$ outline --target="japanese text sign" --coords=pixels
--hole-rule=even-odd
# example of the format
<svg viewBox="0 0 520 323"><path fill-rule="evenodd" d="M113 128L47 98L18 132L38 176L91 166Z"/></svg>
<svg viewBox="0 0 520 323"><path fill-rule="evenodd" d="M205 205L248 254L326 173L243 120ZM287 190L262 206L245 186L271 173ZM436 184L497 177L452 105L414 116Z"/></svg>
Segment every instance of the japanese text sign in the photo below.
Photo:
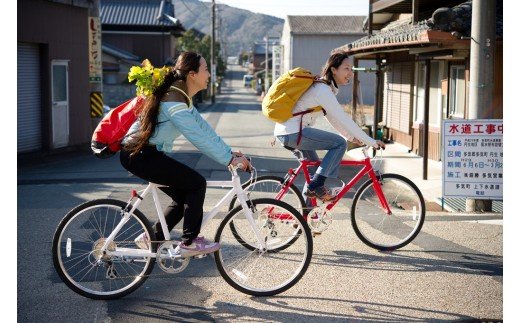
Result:
<svg viewBox="0 0 520 323"><path fill-rule="evenodd" d="M101 83L102 75L102 58L101 35L101 26L99 17L89 17L88 33L89 37L89 79L91 83Z"/></svg>
<svg viewBox="0 0 520 323"><path fill-rule="evenodd" d="M443 146L443 197L451 197L501 200L503 196L503 119L492 119L490 120L444 120L442 140Z"/></svg>

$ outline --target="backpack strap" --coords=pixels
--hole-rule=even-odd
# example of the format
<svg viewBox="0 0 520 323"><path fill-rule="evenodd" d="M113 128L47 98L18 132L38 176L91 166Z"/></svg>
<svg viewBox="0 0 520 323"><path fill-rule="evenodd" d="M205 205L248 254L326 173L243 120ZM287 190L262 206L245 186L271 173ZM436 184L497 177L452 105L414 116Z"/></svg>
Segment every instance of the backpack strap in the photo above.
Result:
<svg viewBox="0 0 520 323"><path fill-rule="evenodd" d="M178 92L187 100L188 104L188 106L192 106L192 99L181 89L172 85L169 90L174 90Z"/></svg>
<svg viewBox="0 0 520 323"><path fill-rule="evenodd" d="M303 119L303 115L313 112L316 107L304 111L298 112L293 114L293 116L301 116L300 118L299 131L296 145L299 146L301 139L302 134L302 130L303 126L302 127ZM322 109L322 112L323 110L325 115L325 110Z"/></svg>

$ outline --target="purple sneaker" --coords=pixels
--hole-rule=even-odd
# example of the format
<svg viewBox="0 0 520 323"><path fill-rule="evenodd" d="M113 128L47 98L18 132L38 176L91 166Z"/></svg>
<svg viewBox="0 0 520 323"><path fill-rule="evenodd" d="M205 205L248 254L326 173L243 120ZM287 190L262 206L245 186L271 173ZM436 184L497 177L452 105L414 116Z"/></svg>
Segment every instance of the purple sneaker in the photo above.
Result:
<svg viewBox="0 0 520 323"><path fill-rule="evenodd" d="M207 240L201 236L194 239L190 245L186 245L182 243L175 249L184 257L188 257L200 255L205 254L212 253L216 251L220 248L220 244L216 242L211 242Z"/></svg>

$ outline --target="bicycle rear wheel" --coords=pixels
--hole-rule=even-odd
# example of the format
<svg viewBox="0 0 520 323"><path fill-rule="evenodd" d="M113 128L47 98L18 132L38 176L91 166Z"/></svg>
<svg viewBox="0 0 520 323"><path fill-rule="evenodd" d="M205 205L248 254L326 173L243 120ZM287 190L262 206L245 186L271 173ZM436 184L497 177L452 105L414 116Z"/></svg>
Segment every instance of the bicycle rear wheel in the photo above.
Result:
<svg viewBox="0 0 520 323"><path fill-rule="evenodd" d="M376 249L385 251L398 249L410 243L417 235L421 230L425 217L425 201L420 191L412 181L403 176L395 174L383 174L380 178L381 188L388 203L391 210L391 214L387 215L384 210L374 189L373 182L370 180L364 183L358 190L354 198L351 211L352 226L357 236L367 245Z"/></svg>
<svg viewBox="0 0 520 323"><path fill-rule="evenodd" d="M276 196L282 189L286 180L282 177L267 175L269 176L258 176L255 180L244 183L241 187L250 195L250 199L269 198L276 198ZM296 185L292 184L287 189L287 191L281 200L294 207L300 214L305 214L306 208L305 209L306 204L302 193ZM237 205L238 205L236 196L230 201L229 210L230 211Z"/></svg>
<svg viewBox="0 0 520 323"><path fill-rule="evenodd" d="M293 207L286 203L278 200L264 198L252 200L251 205L254 221L260 233L261 237L267 244L267 250L261 250L258 241L250 224L246 217L246 212L240 204L230 212L220 224L216 234L215 240L221 244L221 249L214 254L217 267L222 276L232 287L246 294L257 296L272 296L287 290L300 280L308 268L312 255L313 243L310 230L304 219ZM261 225L263 223L268 223L270 218L282 218L289 223L284 227L279 226ZM292 244L283 248L279 248L280 243L289 239L294 240ZM298 235L295 240L292 238L296 231Z"/></svg>
<svg viewBox="0 0 520 323"><path fill-rule="evenodd" d="M127 203L121 201L109 199L101 199L87 202L78 206L69 212L60 223L54 235L52 247L53 263L58 274L68 287L77 293L88 298L105 300L118 298L126 295L134 291L145 281L152 270L156 259L152 257L128 257L108 256L99 250L127 212L124 210ZM146 218L139 210L135 210L128 220L122 227L114 239L108 246L109 250L124 248L139 249L133 240L145 231L151 240L155 240L155 235ZM154 252L156 246L152 244L148 250Z"/></svg>

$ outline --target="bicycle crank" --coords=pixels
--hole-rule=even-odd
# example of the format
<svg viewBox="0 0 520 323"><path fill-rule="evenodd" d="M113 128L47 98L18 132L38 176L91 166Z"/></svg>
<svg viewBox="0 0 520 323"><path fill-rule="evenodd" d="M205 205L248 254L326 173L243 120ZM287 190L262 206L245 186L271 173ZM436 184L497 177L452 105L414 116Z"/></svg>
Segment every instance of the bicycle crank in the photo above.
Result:
<svg viewBox="0 0 520 323"><path fill-rule="evenodd" d="M325 205L316 207L311 210L307 216L307 222L312 233L314 237L321 234L328 229L333 220L332 215L330 211L326 209Z"/></svg>
<svg viewBox="0 0 520 323"><path fill-rule="evenodd" d="M166 241L158 247L156 255L156 261L158 265L163 271L167 273L176 274L181 272L185 270L189 264L190 258L181 257L178 253L175 252L175 248L180 244L180 242L174 241Z"/></svg>

